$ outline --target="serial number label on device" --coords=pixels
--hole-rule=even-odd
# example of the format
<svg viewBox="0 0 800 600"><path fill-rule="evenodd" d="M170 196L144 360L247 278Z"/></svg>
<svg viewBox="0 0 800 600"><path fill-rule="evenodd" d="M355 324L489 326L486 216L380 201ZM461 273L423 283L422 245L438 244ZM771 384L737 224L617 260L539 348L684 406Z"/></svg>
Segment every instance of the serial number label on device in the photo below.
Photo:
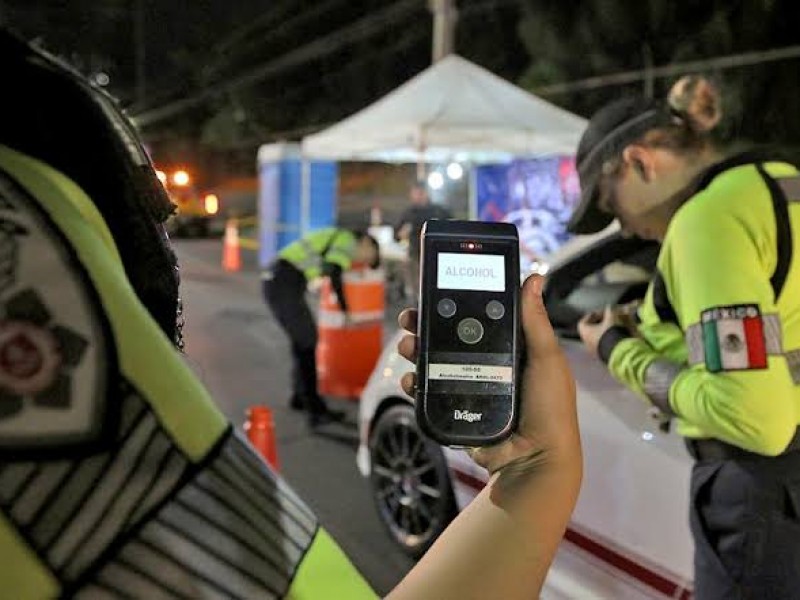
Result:
<svg viewBox="0 0 800 600"><path fill-rule="evenodd" d="M506 366L463 364L453 364L431 363L428 368L428 378L432 380L446 380L487 382L512 383L512 367Z"/></svg>

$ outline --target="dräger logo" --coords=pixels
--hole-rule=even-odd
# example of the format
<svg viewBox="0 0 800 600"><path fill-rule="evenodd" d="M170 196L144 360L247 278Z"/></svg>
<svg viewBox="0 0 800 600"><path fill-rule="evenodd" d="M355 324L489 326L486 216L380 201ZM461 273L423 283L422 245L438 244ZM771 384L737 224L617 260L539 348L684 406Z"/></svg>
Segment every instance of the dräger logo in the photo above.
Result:
<svg viewBox="0 0 800 600"><path fill-rule="evenodd" d="M466 421L470 423L482 420L482 413L475 413L465 410L454 410L454 414L453 418L457 421Z"/></svg>

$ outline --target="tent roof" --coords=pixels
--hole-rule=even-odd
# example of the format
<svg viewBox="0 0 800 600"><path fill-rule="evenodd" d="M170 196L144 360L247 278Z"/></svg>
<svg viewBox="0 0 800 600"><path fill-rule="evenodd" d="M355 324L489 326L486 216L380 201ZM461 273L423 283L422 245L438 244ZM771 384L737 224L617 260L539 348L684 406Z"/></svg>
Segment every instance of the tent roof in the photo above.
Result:
<svg viewBox="0 0 800 600"><path fill-rule="evenodd" d="M310 158L402 162L460 160L487 162L506 160L510 158L551 154L573 154L586 124L585 120L529 93L484 69L456 55L450 55L427 69L376 102L342 121L303 140L303 153Z"/></svg>

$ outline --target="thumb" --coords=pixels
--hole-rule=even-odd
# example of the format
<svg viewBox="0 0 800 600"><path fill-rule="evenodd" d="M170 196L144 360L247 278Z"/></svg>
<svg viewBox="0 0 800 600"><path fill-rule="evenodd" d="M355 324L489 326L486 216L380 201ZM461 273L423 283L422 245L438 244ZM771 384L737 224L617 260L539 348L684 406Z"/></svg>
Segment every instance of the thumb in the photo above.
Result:
<svg viewBox="0 0 800 600"><path fill-rule="evenodd" d="M529 356L541 358L546 356L558 349L558 342L548 317L542 296L544 278L540 275L534 274L527 278L523 285L521 294L522 298L522 323Z"/></svg>

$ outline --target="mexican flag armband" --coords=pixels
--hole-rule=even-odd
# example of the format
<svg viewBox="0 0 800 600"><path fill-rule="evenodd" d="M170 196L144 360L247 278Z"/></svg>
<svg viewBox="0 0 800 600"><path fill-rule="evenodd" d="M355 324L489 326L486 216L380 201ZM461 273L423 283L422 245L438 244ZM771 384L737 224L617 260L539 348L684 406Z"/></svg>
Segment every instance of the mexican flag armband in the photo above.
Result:
<svg viewBox="0 0 800 600"><path fill-rule="evenodd" d="M756 370L767 368L768 343L765 333L765 321L758 306L753 304L714 307L701 313L702 344L705 364L708 371L714 373L723 371Z"/></svg>

